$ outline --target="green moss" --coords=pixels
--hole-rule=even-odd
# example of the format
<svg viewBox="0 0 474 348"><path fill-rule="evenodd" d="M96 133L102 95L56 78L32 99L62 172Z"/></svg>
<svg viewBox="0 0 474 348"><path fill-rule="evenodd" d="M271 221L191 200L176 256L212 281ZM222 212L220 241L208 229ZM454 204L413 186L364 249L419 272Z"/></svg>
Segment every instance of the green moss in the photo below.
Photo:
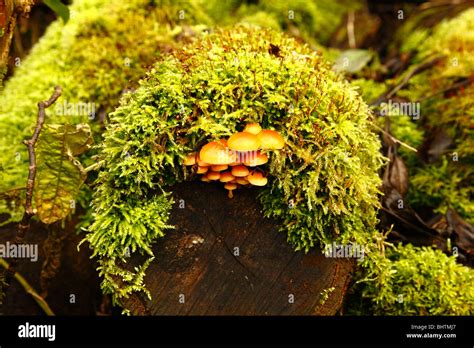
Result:
<svg viewBox="0 0 474 348"><path fill-rule="evenodd" d="M124 212L143 208L151 197L165 197L173 185L189 178L190 171L181 164L185 155L207 141L229 135L243 128L246 122L253 121L280 132L286 140L286 149L269 153L269 186L261 191L260 198L265 216L279 218L290 243L297 250L305 250L334 241L364 243L372 236L376 222L377 193L380 182L377 172L382 163L377 136L372 131L368 108L354 89L335 74L317 53L282 34L266 30L255 30L241 27L228 31L219 31L157 62L136 92L125 96L119 108L112 115L101 150L101 159L104 165L100 172L94 196L95 218L87 238L96 256L109 265L111 259L124 261L122 251L128 247L150 254L149 245L160 233L152 233L139 217L125 217ZM167 222L165 210L150 210L151 221ZM269 53L270 43L279 47L281 58ZM107 277L105 288L115 293L116 286Z"/></svg>
<svg viewBox="0 0 474 348"><path fill-rule="evenodd" d="M253 3L249 1L237 1L201 0L201 4L217 25L234 25L238 23L248 23L260 26L264 28L280 29L291 35L302 38L306 42L317 45L322 44L327 44L332 35L341 23L345 14L349 11L362 7L362 1L357 1L305 0L281 1L263 0Z"/></svg>
<svg viewBox="0 0 474 348"><path fill-rule="evenodd" d="M405 246L400 245L386 247L384 257L383 248L376 263L371 264L371 277L367 277L361 281L355 296L351 296L347 302L348 314L403 315L474 315L474 270L457 263L455 257L447 256L440 251L429 247L415 247L409 244Z"/></svg>
<svg viewBox="0 0 474 348"><path fill-rule="evenodd" d="M422 204L437 211L444 211L447 204L453 203L464 218L473 221L472 216L474 188L472 188L474 176L474 86L471 81L474 70L474 24L472 20L474 9L469 9L456 17L442 22L433 29L429 37L424 36L418 31L407 37L404 49L414 50L413 64L425 63L436 57L441 57L435 65L410 79L407 88L399 92L398 96L420 104L421 119L417 122L419 129L425 129L428 135L438 128L443 129L453 141L452 145L445 151L436 163L416 166L413 177L410 203L417 208ZM464 80L464 86L452 89L457 85ZM402 133L394 127L395 132ZM423 32L428 29L419 29Z"/></svg>
<svg viewBox="0 0 474 348"><path fill-rule="evenodd" d="M445 214L448 208L453 208L470 223L474 225L474 203L473 199L474 191L472 185L474 174L474 168L469 167L460 169L460 167L451 164L447 158L443 158L441 162L435 165L427 165L416 170L414 175L410 179L410 183L413 188L409 192L408 199L414 208L427 207L433 207L435 213Z"/></svg>
<svg viewBox="0 0 474 348"><path fill-rule="evenodd" d="M366 102L369 103L373 101L379 97L386 90L386 86L382 83L380 83L370 79L360 78L350 80L352 85L358 89L359 93Z"/></svg>
<svg viewBox="0 0 474 348"><path fill-rule="evenodd" d="M208 21L207 17L191 2L174 6L172 1L160 1L138 0L117 2L109 0L76 0L71 7L71 19L64 25L62 19L54 22L5 86L0 95L0 170L0 192L24 186L28 170L26 147L22 144L22 140L31 136L37 113L37 103L48 98L52 92L55 85L62 85L63 95L57 103L47 111L47 122L67 123L90 122L97 131L100 126L99 117L104 117L117 103L123 90L136 87L136 83L152 63L161 53L174 47L176 34L183 35L181 28L176 26ZM94 105L95 117L92 122L86 112L75 112L71 115L62 116L59 108L65 103L76 105L82 103ZM0 211L12 214L13 220L17 220L20 215L12 204L1 200ZM184 19L180 19L180 11L185 11Z"/></svg>

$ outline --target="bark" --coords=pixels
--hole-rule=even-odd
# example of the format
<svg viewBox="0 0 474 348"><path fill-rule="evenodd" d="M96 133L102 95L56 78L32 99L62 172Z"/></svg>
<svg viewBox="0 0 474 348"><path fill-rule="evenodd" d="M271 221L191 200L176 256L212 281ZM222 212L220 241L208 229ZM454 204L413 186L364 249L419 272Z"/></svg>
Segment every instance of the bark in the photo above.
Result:
<svg viewBox="0 0 474 348"><path fill-rule="evenodd" d="M136 315L333 315L341 308L354 262L347 259L326 258L320 251L296 252L288 245L285 233L278 231L279 222L263 217L257 197L258 190L242 188L234 192L234 198L229 199L221 184L208 184L197 182L187 182L173 188L175 202L170 221L177 228L168 232L167 236L158 241L153 249L156 257L148 268L145 283L152 296L151 301L135 294L125 301L125 307ZM133 255L127 266L131 269L144 259ZM333 288L325 302L321 293L327 288Z"/></svg>
<svg viewBox="0 0 474 348"><path fill-rule="evenodd" d="M11 42L14 34L18 16L22 15L25 16L30 12L31 7L34 3L34 0L0 0L0 28L1 32L0 41L0 81L2 80L7 68Z"/></svg>

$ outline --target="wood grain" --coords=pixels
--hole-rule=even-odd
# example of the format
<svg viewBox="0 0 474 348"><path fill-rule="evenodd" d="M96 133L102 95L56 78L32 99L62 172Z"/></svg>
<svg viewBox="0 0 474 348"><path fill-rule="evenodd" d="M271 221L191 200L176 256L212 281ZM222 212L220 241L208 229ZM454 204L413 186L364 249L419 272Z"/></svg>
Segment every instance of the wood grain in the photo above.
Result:
<svg viewBox="0 0 474 348"><path fill-rule="evenodd" d="M257 196L259 190L243 188L235 191L234 198L230 199L220 183L187 182L176 186L173 190L175 203L170 222L177 227L156 243L153 249L156 257L148 269L145 282L152 295L152 301L135 295L125 302L125 306L135 315L333 315L340 309L354 263L350 260L326 258L320 251L296 252L287 244L285 233L278 232L279 225L277 221L263 218ZM325 303L321 304L321 291L331 287L335 288ZM133 267L144 260L133 255L127 267ZM290 303L292 295L295 303Z"/></svg>

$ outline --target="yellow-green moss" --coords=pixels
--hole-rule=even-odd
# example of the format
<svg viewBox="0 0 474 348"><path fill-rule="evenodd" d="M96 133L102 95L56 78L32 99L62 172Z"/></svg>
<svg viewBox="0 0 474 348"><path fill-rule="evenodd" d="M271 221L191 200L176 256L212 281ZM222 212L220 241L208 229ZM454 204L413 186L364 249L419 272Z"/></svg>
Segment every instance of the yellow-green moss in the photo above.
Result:
<svg viewBox="0 0 474 348"><path fill-rule="evenodd" d="M455 256L447 256L440 251L429 247L415 247L409 244L405 246L386 246L385 251L381 249L377 262L371 264L369 268L371 273L356 288L356 293L349 297L346 305L349 314L400 315L474 315L474 270L457 263Z"/></svg>
<svg viewBox="0 0 474 348"><path fill-rule="evenodd" d="M474 188L472 184L474 180L474 88L472 77L474 70L474 9L468 9L452 19L446 20L437 25L430 36L425 36L420 40L420 32L416 31L406 38L404 49L414 50L413 64L420 64L431 60L435 57L440 57L439 61L430 68L411 78L407 87L396 95L415 103L420 102L421 118L416 123L420 129L425 129L427 135L440 128L453 140L452 145L441 154L441 158L435 163L417 166L410 180L413 187L410 191L409 201L416 207L423 206L444 212L450 204L454 204L455 208L468 221L473 222L474 200ZM452 88L460 83L465 83L462 87ZM427 28L420 31L425 32Z"/></svg>
<svg viewBox="0 0 474 348"><path fill-rule="evenodd" d="M247 121L259 122L263 127L277 129L286 139L285 150L269 153L269 185L260 195L265 216L280 218L289 242L298 250L306 250L338 240L342 243L365 243L373 235L376 222L377 193L380 182L377 172L382 162L377 136L372 131L368 108L354 89L331 70L318 53L277 32L240 27L229 31L218 31L164 59L155 65L136 93L125 96L120 106L112 115L101 150L101 160L105 162L99 174L94 198L95 220L87 237L95 255L102 260L102 274L106 277L105 288L114 293L117 284L109 284L108 273L117 273L109 259L124 260L124 250L150 253L149 245L164 231L157 225L158 230L145 226L144 221L151 220L166 224L168 191L172 185L187 179L190 173L182 165L183 158L203 142L229 135L243 127ZM155 210L146 209L148 215L130 213L158 199ZM280 47L279 57L269 52L270 44Z"/></svg>
<svg viewBox="0 0 474 348"><path fill-rule="evenodd" d="M267 0L261 0L254 3L247 1L241 1L199 0L205 10L217 25L234 25L240 23L257 25L266 28L279 29L286 32L291 35L298 37L311 44L327 44L332 35L341 23L346 13L351 10L359 8L363 5L362 1L306 0L279 1Z"/></svg>
<svg viewBox="0 0 474 348"><path fill-rule="evenodd" d="M66 25L61 19L53 23L28 56L17 69L0 94L0 192L24 186L28 172L26 148L21 141L30 136L36 119L37 103L49 97L55 85L62 85L63 95L57 103L47 111L47 122L67 123L90 122L97 131L100 126L99 120L116 105L124 90L136 87L136 83L146 70L160 54L174 47L175 36L184 34L181 29L184 25L198 22L208 23L207 16L191 2L173 5L173 1L155 1L143 0L123 1L101 0L76 0L71 7L71 18ZM88 114L60 116L58 110L65 102L76 105L80 103L93 103L95 107L94 119L90 120ZM8 207L5 200L0 200L0 212L12 213L14 221L20 216L15 211L14 201Z"/></svg>

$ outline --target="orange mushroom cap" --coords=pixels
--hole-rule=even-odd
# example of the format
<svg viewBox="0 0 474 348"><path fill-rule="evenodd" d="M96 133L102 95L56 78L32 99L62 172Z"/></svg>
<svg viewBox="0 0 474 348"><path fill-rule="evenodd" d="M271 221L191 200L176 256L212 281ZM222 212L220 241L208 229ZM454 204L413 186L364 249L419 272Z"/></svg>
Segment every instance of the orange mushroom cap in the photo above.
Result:
<svg viewBox="0 0 474 348"><path fill-rule="evenodd" d="M200 151L199 156L201 160L212 165L226 165L235 162L236 156L234 152L229 150L229 148L225 147L222 143L213 141L203 146Z"/></svg>
<svg viewBox="0 0 474 348"><path fill-rule="evenodd" d="M196 162L196 153L189 153L185 158L183 164L186 166L191 166L195 164Z"/></svg>
<svg viewBox="0 0 474 348"><path fill-rule="evenodd" d="M251 133L245 132L238 132L230 137L228 140L228 144L229 148L235 151L250 151L257 150L260 146L260 142L257 136Z"/></svg>
<svg viewBox="0 0 474 348"><path fill-rule="evenodd" d="M227 169L228 167L228 165L212 165L211 168L212 171L217 171L219 172Z"/></svg>
<svg viewBox="0 0 474 348"><path fill-rule="evenodd" d="M241 185L248 185L249 183L249 181L244 177L237 177L235 180L235 182Z"/></svg>
<svg viewBox="0 0 474 348"><path fill-rule="evenodd" d="M253 152L248 156L244 162L245 165L250 166L256 166L264 164L268 162L268 157L266 154L262 153L259 151L255 152Z"/></svg>
<svg viewBox="0 0 474 348"><path fill-rule="evenodd" d="M249 170L246 166L240 165L232 167L232 168L231 172L233 176L238 177L244 177L248 175L249 174Z"/></svg>
<svg viewBox="0 0 474 348"><path fill-rule="evenodd" d="M256 135L262 130L261 126L257 123L248 123L245 127L243 131L243 132L247 132Z"/></svg>
<svg viewBox="0 0 474 348"><path fill-rule="evenodd" d="M208 167L212 165L208 163L203 161L198 157L196 162L197 162L198 165L202 167Z"/></svg>
<svg viewBox="0 0 474 348"><path fill-rule="evenodd" d="M207 175L206 173L206 177L210 180L219 180L220 178L220 172L211 171L208 171Z"/></svg>
<svg viewBox="0 0 474 348"><path fill-rule="evenodd" d="M198 166L197 173L198 174L203 174L207 172L208 172L209 167L204 167Z"/></svg>
<svg viewBox="0 0 474 348"><path fill-rule="evenodd" d="M224 187L226 189L229 191L228 196L230 198L234 197L233 196L233 195L232 191L236 189L238 186L237 184L228 182L228 183L225 184Z"/></svg>
<svg viewBox="0 0 474 348"><path fill-rule="evenodd" d="M220 182L222 182L226 183L231 181L235 179L235 177L230 173L232 172L222 172L220 176Z"/></svg>
<svg viewBox="0 0 474 348"><path fill-rule="evenodd" d="M284 147L285 142L282 136L277 132L273 130L263 130L256 136L258 137L260 141L260 145L261 149L280 149Z"/></svg>
<svg viewBox="0 0 474 348"><path fill-rule="evenodd" d="M248 179L249 183L255 186L262 186L266 185L268 181L266 177L264 177L262 173L258 171L254 171L247 176L247 181Z"/></svg>

